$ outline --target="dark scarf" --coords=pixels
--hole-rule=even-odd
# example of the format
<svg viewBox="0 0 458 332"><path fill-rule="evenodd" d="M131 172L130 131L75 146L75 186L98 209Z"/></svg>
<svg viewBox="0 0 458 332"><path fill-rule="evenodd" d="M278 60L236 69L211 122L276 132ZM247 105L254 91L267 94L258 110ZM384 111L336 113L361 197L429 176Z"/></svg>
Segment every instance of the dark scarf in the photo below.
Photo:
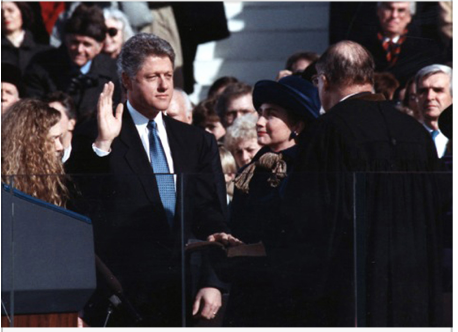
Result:
<svg viewBox="0 0 458 332"><path fill-rule="evenodd" d="M263 154L259 159L253 162L244 169L242 173L238 175L234 181L236 188L240 190L245 193L249 193L249 185L255 171L258 167L266 169L271 171L271 175L268 180L271 187L277 187L280 183L287 175L287 163L283 160L283 156L281 153L277 154L277 153L268 152Z"/></svg>

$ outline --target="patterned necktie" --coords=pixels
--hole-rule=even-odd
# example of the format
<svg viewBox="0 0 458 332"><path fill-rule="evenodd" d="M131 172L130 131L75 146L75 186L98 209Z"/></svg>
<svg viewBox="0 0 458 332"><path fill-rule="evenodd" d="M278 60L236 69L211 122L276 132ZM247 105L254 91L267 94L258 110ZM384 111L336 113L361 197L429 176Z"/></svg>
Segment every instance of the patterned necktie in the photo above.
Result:
<svg viewBox="0 0 458 332"><path fill-rule="evenodd" d="M164 150L157 132L157 125L154 120L149 120L147 127L149 130L150 154L152 167L155 174L159 191L160 197L166 213L169 224L172 228L176 201L176 195L173 175L170 173Z"/></svg>
<svg viewBox="0 0 458 332"><path fill-rule="evenodd" d="M401 51L401 46L405 41L407 37L406 35L408 31L406 28L401 35L396 43L392 41L393 40L389 38L385 38L379 31L378 35L378 39L382 42L382 46L386 54L386 59L388 63L388 67L392 67L397 62L399 55Z"/></svg>

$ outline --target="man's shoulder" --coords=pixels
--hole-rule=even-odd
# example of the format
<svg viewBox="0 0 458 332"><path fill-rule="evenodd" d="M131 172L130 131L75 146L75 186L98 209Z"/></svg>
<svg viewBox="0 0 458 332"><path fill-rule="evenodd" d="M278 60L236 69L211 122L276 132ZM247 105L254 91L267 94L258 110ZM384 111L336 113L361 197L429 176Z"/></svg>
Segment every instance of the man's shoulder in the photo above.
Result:
<svg viewBox="0 0 458 332"><path fill-rule="evenodd" d="M421 124L414 118L400 111L389 101L376 101L356 99L350 99L342 102L334 106L329 112L324 115L321 120L329 125L342 130L350 128L353 131L359 131L362 127L369 128L374 128L374 133L379 131L380 128L388 127L390 132L404 138L423 137L426 132Z"/></svg>
<svg viewBox="0 0 458 332"><path fill-rule="evenodd" d="M177 120L166 115L163 116L163 117L165 124L166 122L167 129L176 130L187 134L199 136L205 136L205 134L209 134L204 130L196 126Z"/></svg>
<svg viewBox="0 0 458 332"><path fill-rule="evenodd" d="M34 63L54 65L58 65L63 62L63 60L68 58L68 55L62 48L46 47L39 52L34 56L33 61ZM58 60L60 61L55 62L53 61Z"/></svg>
<svg viewBox="0 0 458 332"><path fill-rule="evenodd" d="M164 121L166 125L168 132L170 129L170 133L179 140L188 145L194 145L197 143L202 144L207 147L213 145L217 145L214 135L207 132L201 128L174 119L164 115Z"/></svg>
<svg viewBox="0 0 458 332"><path fill-rule="evenodd" d="M116 76L117 72L117 69L116 60L113 59L106 54L102 53L101 53L94 57L90 72L95 73L99 73L108 74L112 76Z"/></svg>
<svg viewBox="0 0 458 332"><path fill-rule="evenodd" d="M68 55L65 51L60 48L47 48L36 53L31 60L25 72L34 73L42 72L48 74L52 72L61 75L65 75L69 68L69 60Z"/></svg>

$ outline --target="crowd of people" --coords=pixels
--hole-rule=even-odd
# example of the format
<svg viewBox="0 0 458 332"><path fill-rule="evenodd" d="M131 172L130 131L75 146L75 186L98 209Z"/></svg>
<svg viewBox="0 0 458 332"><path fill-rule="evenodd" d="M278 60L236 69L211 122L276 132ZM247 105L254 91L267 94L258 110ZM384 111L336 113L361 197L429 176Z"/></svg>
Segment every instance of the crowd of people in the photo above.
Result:
<svg viewBox="0 0 458 332"><path fill-rule="evenodd" d="M357 41L343 40L330 46L322 55L310 51L293 52L275 79L260 78L253 86L229 76L216 79L204 99L195 105L188 98L193 79L192 61L199 42L228 37L224 28L203 38L190 38L188 29L180 29L187 15L173 10L169 4L145 5L144 18L133 15L128 5L115 7L93 3L70 3L44 21L51 43L40 44L30 29L37 17L28 2L2 2L2 182L35 197L91 217L96 253L120 282L127 302L112 315L110 283L98 274L98 288L80 315L89 326L192 326L198 318L212 320L218 317L224 326L422 326L451 326L443 294L451 292L451 222L446 216L451 210L451 184L441 176L452 169L452 64L438 45L443 41L411 36L416 2L382 2L377 4L378 30ZM182 288L182 246L196 239L236 246L261 242L267 253L261 257L220 258L202 251L193 287ZM224 316L221 312L223 293L230 293ZM183 310L183 295L190 304ZM157 17L154 25L147 15Z"/></svg>

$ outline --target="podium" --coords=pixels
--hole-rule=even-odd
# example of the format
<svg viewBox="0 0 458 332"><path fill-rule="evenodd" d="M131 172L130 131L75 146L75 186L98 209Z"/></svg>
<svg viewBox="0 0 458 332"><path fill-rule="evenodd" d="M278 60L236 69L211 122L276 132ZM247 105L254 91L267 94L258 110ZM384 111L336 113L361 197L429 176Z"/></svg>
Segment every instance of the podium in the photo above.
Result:
<svg viewBox="0 0 458 332"><path fill-rule="evenodd" d="M90 219L78 214L27 195L8 186L2 184L2 235L2 272L1 290L2 306L2 327L66 327L77 326L78 311L82 309L96 288L95 261L92 226Z"/></svg>

